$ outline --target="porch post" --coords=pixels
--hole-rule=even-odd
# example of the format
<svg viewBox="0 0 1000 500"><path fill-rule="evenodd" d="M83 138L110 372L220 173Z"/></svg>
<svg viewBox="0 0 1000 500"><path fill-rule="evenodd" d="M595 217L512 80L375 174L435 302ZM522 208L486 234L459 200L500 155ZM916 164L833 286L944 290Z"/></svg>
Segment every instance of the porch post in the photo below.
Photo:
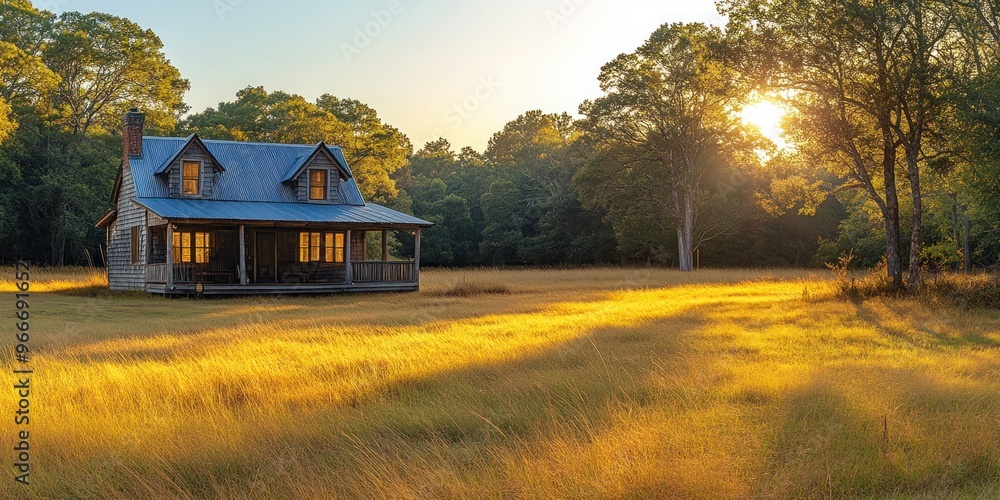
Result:
<svg viewBox="0 0 1000 500"><path fill-rule="evenodd" d="M169 220L167 223L166 247L167 245L166 262L167 273L166 282L166 291L170 291L173 287L174 280L173 263L173 223Z"/></svg>
<svg viewBox="0 0 1000 500"><path fill-rule="evenodd" d="M420 250L420 232L422 231L418 227L415 232L415 240L414 263L414 281L419 283L419 272Z"/></svg>
<svg viewBox="0 0 1000 500"><path fill-rule="evenodd" d="M387 241L387 230L381 230L381 262L388 262Z"/></svg>
<svg viewBox="0 0 1000 500"><path fill-rule="evenodd" d="M349 227L346 231L345 242L345 255L346 273L346 277L345 282L349 285L353 283L352 271L351 256L351 231Z"/></svg>
<svg viewBox="0 0 1000 500"><path fill-rule="evenodd" d="M239 245L240 263L240 281L242 286L246 286L248 283L248 278L246 272L245 231L245 226L241 224L239 231L240 241Z"/></svg>

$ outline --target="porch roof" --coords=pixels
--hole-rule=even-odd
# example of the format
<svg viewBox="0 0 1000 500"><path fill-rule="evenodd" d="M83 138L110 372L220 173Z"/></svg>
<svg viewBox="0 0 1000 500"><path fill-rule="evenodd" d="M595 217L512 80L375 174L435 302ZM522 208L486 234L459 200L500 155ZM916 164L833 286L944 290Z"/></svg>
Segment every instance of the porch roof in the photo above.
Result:
<svg viewBox="0 0 1000 500"><path fill-rule="evenodd" d="M361 224L420 227L431 227L433 223L372 203L361 206L351 205L230 201L166 198L131 198L134 202L167 220L192 220L309 223Z"/></svg>

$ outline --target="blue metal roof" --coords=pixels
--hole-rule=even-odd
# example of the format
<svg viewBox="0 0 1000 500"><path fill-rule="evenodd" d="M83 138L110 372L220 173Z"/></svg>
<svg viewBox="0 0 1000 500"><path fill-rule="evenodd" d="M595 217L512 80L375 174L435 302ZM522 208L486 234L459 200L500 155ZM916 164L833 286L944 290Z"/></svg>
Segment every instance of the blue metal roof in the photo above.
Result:
<svg viewBox="0 0 1000 500"><path fill-rule="evenodd" d="M289 169L301 161L303 154L307 157L317 149L317 145L297 145L204 140L205 147L225 170L216 174L213 187L213 200L226 201L284 203L297 203L297 196L290 186L282 182ZM197 136L187 138L143 137L143 156L129 158L138 198L169 198L170 194L166 179L155 174ZM340 183L340 201L348 205L364 206L365 202L341 149L335 146L327 146L328 150L344 169L348 176L348 180Z"/></svg>
<svg viewBox="0 0 1000 500"><path fill-rule="evenodd" d="M277 222L394 225L426 227L433 226L430 222L372 203L362 206L301 203L251 202L204 200L179 198L134 198L131 200L167 220L229 220L253 222Z"/></svg>

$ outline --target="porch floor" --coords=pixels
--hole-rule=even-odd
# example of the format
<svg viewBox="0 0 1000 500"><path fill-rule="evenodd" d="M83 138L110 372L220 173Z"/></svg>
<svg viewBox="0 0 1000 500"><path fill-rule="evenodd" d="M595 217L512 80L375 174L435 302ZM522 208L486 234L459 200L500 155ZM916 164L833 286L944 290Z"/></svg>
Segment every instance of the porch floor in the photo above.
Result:
<svg viewBox="0 0 1000 500"><path fill-rule="evenodd" d="M368 292L397 291L419 291L419 282L384 282L376 283L335 284L324 283L268 284L252 284L248 285L230 284L203 284L203 290L200 295L209 296L236 295L279 295ZM170 296L177 296L196 295L195 284L191 283L180 283L174 285L172 289L168 290L165 284L147 284L145 290L149 293Z"/></svg>

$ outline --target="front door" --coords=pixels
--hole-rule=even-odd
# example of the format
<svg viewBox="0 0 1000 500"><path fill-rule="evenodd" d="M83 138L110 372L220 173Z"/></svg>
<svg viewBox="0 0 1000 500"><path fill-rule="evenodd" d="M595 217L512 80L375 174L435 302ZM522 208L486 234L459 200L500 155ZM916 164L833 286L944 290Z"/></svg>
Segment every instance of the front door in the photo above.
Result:
<svg viewBox="0 0 1000 500"><path fill-rule="evenodd" d="M276 240L274 232L256 232L255 259L255 283L275 283L277 274L276 269Z"/></svg>

